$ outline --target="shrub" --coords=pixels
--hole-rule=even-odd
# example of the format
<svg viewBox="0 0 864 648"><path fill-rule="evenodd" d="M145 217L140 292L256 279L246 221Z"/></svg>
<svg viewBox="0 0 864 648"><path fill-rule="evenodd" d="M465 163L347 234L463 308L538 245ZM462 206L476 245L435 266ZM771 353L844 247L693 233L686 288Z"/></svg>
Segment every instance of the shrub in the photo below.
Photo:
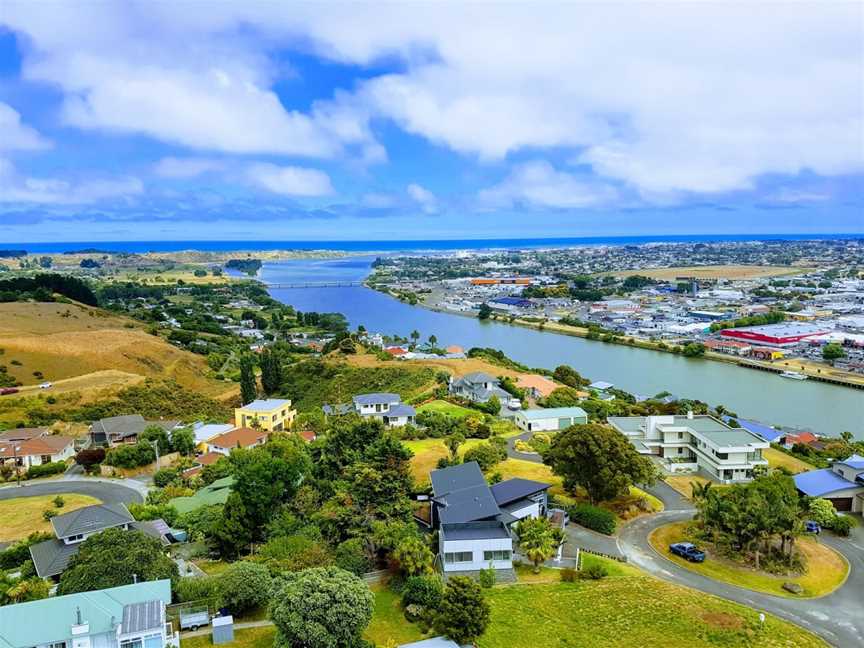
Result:
<svg viewBox="0 0 864 648"><path fill-rule="evenodd" d="M225 572L219 576L217 590L220 604L228 608L232 613L237 614L262 606L269 601L273 584L271 576L266 566L246 561L242 561L231 564Z"/></svg>
<svg viewBox="0 0 864 648"><path fill-rule="evenodd" d="M845 537L849 536L851 529L856 526L856 522L851 517L843 515L837 515L829 528L838 535Z"/></svg>
<svg viewBox="0 0 864 648"><path fill-rule="evenodd" d="M814 498L809 502L808 511L809 518L824 527L831 528L837 515L833 505L829 500L822 498Z"/></svg>
<svg viewBox="0 0 864 648"><path fill-rule="evenodd" d="M0 552L0 570L10 570L15 569L30 559L29 547L34 544L54 538L54 533L42 532L35 532L30 534L27 538L14 544Z"/></svg>
<svg viewBox="0 0 864 648"><path fill-rule="evenodd" d="M31 466L27 471L26 476L28 479L32 479L50 475L59 474L65 471L67 467L65 462L60 461L58 462L49 463Z"/></svg>
<svg viewBox="0 0 864 648"><path fill-rule="evenodd" d="M55 508L61 508L65 505L65 501L63 497L60 495L58 495L54 498L53 498L52 502Z"/></svg>
<svg viewBox="0 0 864 648"><path fill-rule="evenodd" d="M43 511L42 516L45 521L49 521L54 517L58 515L57 511L53 509L47 509Z"/></svg>
<svg viewBox="0 0 864 648"><path fill-rule="evenodd" d="M583 568L579 573L580 577L584 579L597 580L603 579L608 575L608 571L606 567L599 563L593 563Z"/></svg>
<svg viewBox="0 0 864 648"><path fill-rule="evenodd" d="M608 535L614 534L616 527L616 520L614 515L605 509L585 503L580 503L567 508L567 511L572 521L592 530Z"/></svg>
<svg viewBox="0 0 864 648"><path fill-rule="evenodd" d="M139 442L133 445L127 445L119 446L108 451L104 461L106 465L122 468L130 469L150 464L155 461L155 450L149 443L143 442Z"/></svg>
<svg viewBox="0 0 864 648"><path fill-rule="evenodd" d="M479 572L478 580L482 588L492 588L495 584L496 578L496 574L494 568L489 568L485 569L481 569Z"/></svg>
<svg viewBox="0 0 864 648"><path fill-rule="evenodd" d="M402 588L402 605L406 608L411 605L417 605L427 609L436 609L439 605L444 592L444 586L441 578L437 575L428 575L426 576L413 576L406 579Z"/></svg>
<svg viewBox="0 0 864 648"><path fill-rule="evenodd" d="M364 548L362 540L358 538L353 538L340 543L336 548L334 554L334 561L337 566L358 576L362 575L372 569L373 565Z"/></svg>
<svg viewBox="0 0 864 648"><path fill-rule="evenodd" d="M578 572L576 569L569 567L565 567L560 570L560 578L562 582L575 582L579 577Z"/></svg>
<svg viewBox="0 0 864 648"><path fill-rule="evenodd" d="M179 475L179 471L174 468L162 468L153 474L153 482L156 487L163 488L177 479Z"/></svg>
<svg viewBox="0 0 864 648"><path fill-rule="evenodd" d="M187 602L203 600L215 600L217 597L218 579L211 576L205 576L201 577L193 577L181 578L174 589L176 597L179 602Z"/></svg>

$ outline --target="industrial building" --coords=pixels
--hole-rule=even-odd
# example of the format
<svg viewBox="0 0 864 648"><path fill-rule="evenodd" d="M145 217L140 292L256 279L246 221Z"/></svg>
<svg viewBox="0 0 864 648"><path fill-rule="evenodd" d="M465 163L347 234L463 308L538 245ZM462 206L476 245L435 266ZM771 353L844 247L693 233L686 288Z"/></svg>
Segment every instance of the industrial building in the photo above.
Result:
<svg viewBox="0 0 864 648"><path fill-rule="evenodd" d="M749 342L753 342L763 345L782 347L794 345L808 338L828 333L831 329L821 325L799 322L786 322L784 323L757 326L725 329L721 331L721 336Z"/></svg>

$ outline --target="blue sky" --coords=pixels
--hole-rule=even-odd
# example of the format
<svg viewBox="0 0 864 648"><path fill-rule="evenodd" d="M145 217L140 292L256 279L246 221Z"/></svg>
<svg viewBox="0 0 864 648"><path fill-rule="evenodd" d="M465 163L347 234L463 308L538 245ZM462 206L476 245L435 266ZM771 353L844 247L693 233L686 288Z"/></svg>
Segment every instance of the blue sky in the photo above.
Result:
<svg viewBox="0 0 864 648"><path fill-rule="evenodd" d="M223 239L304 240L545 237L635 234L864 232L864 10L859 3L730 5L700 3L460 4L192 3L40 3L6 0L0 19L0 241Z"/></svg>

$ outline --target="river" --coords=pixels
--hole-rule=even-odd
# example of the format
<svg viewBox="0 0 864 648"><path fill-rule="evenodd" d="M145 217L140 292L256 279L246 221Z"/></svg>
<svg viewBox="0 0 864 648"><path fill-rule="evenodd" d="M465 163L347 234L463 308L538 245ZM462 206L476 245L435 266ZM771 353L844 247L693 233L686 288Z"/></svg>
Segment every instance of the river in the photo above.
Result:
<svg viewBox="0 0 864 648"><path fill-rule="evenodd" d="M649 395L667 390L678 396L702 400L713 405L722 404L742 417L756 419L765 423L807 428L823 434L836 435L845 430L851 431L859 438L864 438L864 391L811 381L795 381L783 379L774 374L703 359L689 359L671 354L593 341L496 322L482 322L477 319L437 312L403 303L381 293L363 287L271 289L272 297L301 311L342 312L353 329L362 324L369 331L406 336L416 329L424 340L434 333L440 345L457 344L467 349L476 346L500 349L510 357L528 366L552 369L566 363L588 378L611 382L628 392ZM368 275L373 257L350 257L330 260L303 260L265 263L257 278L266 283L287 283L361 280Z"/></svg>

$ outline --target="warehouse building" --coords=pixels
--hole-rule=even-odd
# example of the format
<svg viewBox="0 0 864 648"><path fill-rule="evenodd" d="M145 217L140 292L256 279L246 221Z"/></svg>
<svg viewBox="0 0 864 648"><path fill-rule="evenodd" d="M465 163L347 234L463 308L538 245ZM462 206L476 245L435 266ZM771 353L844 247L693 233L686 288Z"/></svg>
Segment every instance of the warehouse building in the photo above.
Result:
<svg viewBox="0 0 864 648"><path fill-rule="evenodd" d="M588 420L587 412L578 407L562 407L560 408L542 408L517 411L514 416L514 422L521 429L529 432L562 430L576 424L586 424Z"/></svg>
<svg viewBox="0 0 864 648"><path fill-rule="evenodd" d="M747 327L725 329L721 331L721 336L748 342L771 346L782 347L791 346L811 337L823 335L829 332L830 328L824 326L800 322L787 322L785 323Z"/></svg>

